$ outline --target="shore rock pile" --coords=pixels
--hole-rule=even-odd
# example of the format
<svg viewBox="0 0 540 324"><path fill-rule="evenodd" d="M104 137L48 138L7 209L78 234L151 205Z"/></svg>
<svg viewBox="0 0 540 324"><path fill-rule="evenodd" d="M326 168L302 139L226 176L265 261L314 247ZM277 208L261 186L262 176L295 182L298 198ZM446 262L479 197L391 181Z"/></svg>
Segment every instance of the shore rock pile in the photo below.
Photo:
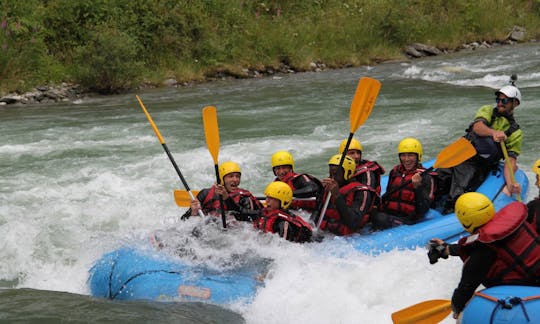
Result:
<svg viewBox="0 0 540 324"><path fill-rule="evenodd" d="M463 44L459 47L455 49L450 49L438 48L424 44L416 43L411 44L405 47L403 51L406 56L411 59L419 58L429 56L433 56L466 50L474 50L482 48L491 48L497 46L508 45L512 45L518 42L521 42L525 40L525 36L526 30L519 26L514 26L510 33L507 36L505 40L501 41L488 42L486 41Z"/></svg>
<svg viewBox="0 0 540 324"><path fill-rule="evenodd" d="M32 91L21 94L9 94L0 98L0 106L4 105L20 103L23 104L46 103L50 103L75 100L81 97L84 94L78 85L63 83L61 85L56 87L42 86L37 87Z"/></svg>
<svg viewBox="0 0 540 324"><path fill-rule="evenodd" d="M9 94L0 98L0 106L14 104L52 103L66 101L74 101L88 94L83 91L78 85L63 83L57 87L41 86L37 87L32 91L22 94ZM413 43L407 46L403 49L403 53L407 58L412 59L439 55L466 50L475 50L481 48L488 48L505 45L512 45L516 43L525 41L526 29L515 25L507 36L505 40L492 42L483 41L464 44L455 49L438 48L424 44L418 43ZM296 70L291 67L287 59L283 58L278 68L270 67L266 67L259 69L243 69L240 71L232 71L228 69L218 69L205 75L206 81L234 78L242 79L247 78L258 78L290 73L311 71L316 72L327 70L327 66L321 62L312 62L307 70ZM174 77L163 81L162 85L166 87L174 87L187 86L191 84L185 82L179 83ZM139 89L152 88L156 85L142 83Z"/></svg>

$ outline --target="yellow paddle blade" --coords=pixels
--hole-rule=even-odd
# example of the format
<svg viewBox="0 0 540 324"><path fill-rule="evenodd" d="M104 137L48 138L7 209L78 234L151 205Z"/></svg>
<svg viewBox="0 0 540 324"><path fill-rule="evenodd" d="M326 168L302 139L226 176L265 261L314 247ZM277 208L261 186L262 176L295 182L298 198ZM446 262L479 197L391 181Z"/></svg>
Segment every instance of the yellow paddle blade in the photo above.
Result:
<svg viewBox="0 0 540 324"><path fill-rule="evenodd" d="M454 142L443 149L438 155L434 164L434 168L449 168L455 166L476 155L476 151L474 147L467 139L461 137Z"/></svg>
<svg viewBox="0 0 540 324"><path fill-rule="evenodd" d="M451 304L450 300L429 300L411 306L396 312L392 313L392 320L394 324L429 324L438 323L448 316L451 311Z"/></svg>
<svg viewBox="0 0 540 324"><path fill-rule="evenodd" d="M174 192L174 196L176 204L180 207L190 207L191 201L192 200L190 195L188 191L184 190L175 190ZM194 196L195 197L198 195L199 191L192 190L191 192Z"/></svg>
<svg viewBox="0 0 540 324"><path fill-rule="evenodd" d="M350 133L354 133L368 118L372 110L379 92L381 85L380 81L367 77L362 77L359 82L350 108Z"/></svg>
<svg viewBox="0 0 540 324"><path fill-rule="evenodd" d="M219 131L217 117L217 112L215 106L208 106L203 108L202 112L203 118L203 124L206 141L208 149L213 159L214 164L218 164L218 156L220 145Z"/></svg>

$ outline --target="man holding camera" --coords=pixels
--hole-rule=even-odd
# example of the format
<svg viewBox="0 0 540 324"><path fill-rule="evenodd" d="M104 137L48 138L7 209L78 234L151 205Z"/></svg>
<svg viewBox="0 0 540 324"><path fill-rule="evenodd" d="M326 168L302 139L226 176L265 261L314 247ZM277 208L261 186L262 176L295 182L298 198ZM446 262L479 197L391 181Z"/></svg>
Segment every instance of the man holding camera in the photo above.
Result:
<svg viewBox="0 0 540 324"><path fill-rule="evenodd" d="M518 202L511 203L496 213L493 204L490 199L480 193L474 192L469 192L460 196L456 202L456 215L463 226L471 235L460 239L457 244L448 244L437 238L431 240L428 255L431 264L436 263L440 257L447 259L449 255L458 256L464 261L461 279L458 286L454 291L451 301L455 319L461 313L479 285L490 287L500 285L527 285L540 286L540 239L535 227L527 221L528 212L525 204Z"/></svg>

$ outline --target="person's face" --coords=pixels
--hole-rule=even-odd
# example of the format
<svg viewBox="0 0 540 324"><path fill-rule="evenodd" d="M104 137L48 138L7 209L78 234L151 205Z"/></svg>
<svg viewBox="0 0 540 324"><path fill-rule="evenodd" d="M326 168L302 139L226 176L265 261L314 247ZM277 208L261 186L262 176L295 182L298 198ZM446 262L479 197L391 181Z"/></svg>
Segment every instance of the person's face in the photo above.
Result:
<svg viewBox="0 0 540 324"><path fill-rule="evenodd" d="M274 173L280 180L282 179L293 170L291 165L283 165L281 166L277 166L273 168Z"/></svg>
<svg viewBox="0 0 540 324"><path fill-rule="evenodd" d="M514 110L517 105L517 101L513 99L508 98L507 96L501 93L499 93L496 98L496 101L498 112L504 115L512 115Z"/></svg>
<svg viewBox="0 0 540 324"><path fill-rule="evenodd" d="M233 172L228 174L223 177L224 185L224 186L227 191L228 192L232 192L236 190L240 184L241 178L241 174L238 172Z"/></svg>
<svg viewBox="0 0 540 324"><path fill-rule="evenodd" d="M405 170L409 171L417 167L418 161L418 157L416 153L402 153L398 155L401 163L405 169Z"/></svg>
<svg viewBox="0 0 540 324"><path fill-rule="evenodd" d="M356 165L359 165L361 161L362 156L362 152L359 150L353 149L349 149L346 155L350 157L355 161Z"/></svg>
<svg viewBox="0 0 540 324"><path fill-rule="evenodd" d="M271 197L267 196L266 199L266 209L270 211L280 209L281 202L279 201L281 200Z"/></svg>

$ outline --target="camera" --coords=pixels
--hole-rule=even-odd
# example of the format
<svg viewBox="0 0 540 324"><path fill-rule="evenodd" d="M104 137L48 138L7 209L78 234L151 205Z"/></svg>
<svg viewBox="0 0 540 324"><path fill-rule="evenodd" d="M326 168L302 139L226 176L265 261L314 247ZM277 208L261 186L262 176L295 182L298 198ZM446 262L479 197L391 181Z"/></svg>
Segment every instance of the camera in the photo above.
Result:
<svg viewBox="0 0 540 324"><path fill-rule="evenodd" d="M447 243L439 244L436 242L431 241L429 244L428 256L430 264L434 264L438 262L438 259L442 257L442 258L447 259L449 255L445 255L444 252L446 248L448 245Z"/></svg>

